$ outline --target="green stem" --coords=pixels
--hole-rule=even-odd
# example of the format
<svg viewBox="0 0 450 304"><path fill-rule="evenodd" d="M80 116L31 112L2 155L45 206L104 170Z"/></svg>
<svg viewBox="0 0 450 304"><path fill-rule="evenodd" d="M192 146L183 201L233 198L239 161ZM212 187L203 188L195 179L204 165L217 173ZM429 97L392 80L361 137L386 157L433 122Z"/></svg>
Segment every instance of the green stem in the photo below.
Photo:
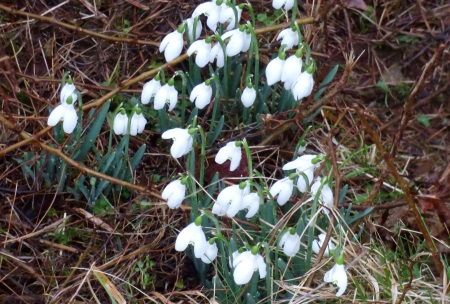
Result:
<svg viewBox="0 0 450 304"><path fill-rule="evenodd" d="M202 127L200 126L198 126L198 130L200 134L201 138L201 150L200 169L200 177L199 182L201 186L204 186L204 174L205 170L206 154L206 136L204 131Z"/></svg>

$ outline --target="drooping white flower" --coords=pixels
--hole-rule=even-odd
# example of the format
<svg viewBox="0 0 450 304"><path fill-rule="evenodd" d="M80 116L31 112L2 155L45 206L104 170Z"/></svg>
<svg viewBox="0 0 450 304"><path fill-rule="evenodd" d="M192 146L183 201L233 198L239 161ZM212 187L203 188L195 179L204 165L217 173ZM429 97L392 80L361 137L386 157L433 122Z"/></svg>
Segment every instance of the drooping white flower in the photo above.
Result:
<svg viewBox="0 0 450 304"><path fill-rule="evenodd" d="M300 156L295 160L287 163L283 166L283 170L291 170L295 169L297 173L302 173L306 175L308 180L307 182L302 174L298 176L297 186L300 191L305 193L308 188L308 185L311 185L314 175L314 170L320 166L320 162L313 164L313 160L318 156L316 155L305 154L305 155Z"/></svg>
<svg viewBox="0 0 450 304"><path fill-rule="evenodd" d="M279 180L272 185L269 191L270 193L274 198L278 195L277 202L280 206L283 206L289 199L292 194L293 190L293 180L289 177L287 177L280 180Z"/></svg>
<svg viewBox="0 0 450 304"><path fill-rule="evenodd" d="M224 55L224 51L220 44L221 43L216 43L211 49L211 51L209 55L209 59L212 64L216 59L216 66L220 68L224 66L225 57Z"/></svg>
<svg viewBox="0 0 450 304"><path fill-rule="evenodd" d="M320 192L319 198L319 202L321 202L326 208L323 209L323 213L328 214L329 214L329 210L327 209L332 209L334 204L334 196L332 191L328 183L324 183L324 184ZM311 187L311 193L312 197L315 197L318 192L320 187L321 187L322 181L322 180L319 176L314 182Z"/></svg>
<svg viewBox="0 0 450 304"><path fill-rule="evenodd" d="M256 193L249 193L251 194L244 195L241 205L241 210L247 209L248 211L245 217L248 219L252 217L258 212L260 204L260 200L258 194Z"/></svg>
<svg viewBox="0 0 450 304"><path fill-rule="evenodd" d="M215 0L209 2L205 2L196 7L192 15L194 18L199 16L203 14L208 17L207 18L207 26L214 32L216 31L219 20L222 7L219 4L218 6Z"/></svg>
<svg viewBox="0 0 450 304"><path fill-rule="evenodd" d="M241 52L245 52L249 49L251 41L251 35L246 32L244 27L240 27L242 28L232 30L225 33L221 36L222 41L223 40L230 38L227 44L226 49L226 53L228 57L235 56Z"/></svg>
<svg viewBox="0 0 450 304"><path fill-rule="evenodd" d="M187 51L188 56L190 56L195 53L196 55L195 61L197 65L201 68L202 68L208 64L210 58L211 46L211 41L207 42L207 40L205 39L201 39L196 41L191 44Z"/></svg>
<svg viewBox="0 0 450 304"><path fill-rule="evenodd" d="M302 63L302 59L295 54L286 59L286 60L283 66L281 76L281 81L285 83L284 84L285 89L290 90L295 81L297 80L301 73Z"/></svg>
<svg viewBox="0 0 450 304"><path fill-rule="evenodd" d="M188 153L192 150L193 146L193 136L190 134L188 129L175 128L165 131L162 135L162 139L173 139L173 143L170 150L171 154L174 158L178 158Z"/></svg>
<svg viewBox="0 0 450 304"><path fill-rule="evenodd" d="M233 142L230 142L219 150L215 157L215 162L219 164L223 164L225 161L230 160L230 171L233 171L238 168L239 165L242 157L241 147L240 146L236 146L236 141L231 141Z"/></svg>
<svg viewBox="0 0 450 304"><path fill-rule="evenodd" d="M296 80L292 85L291 89L294 96L295 100L299 100L310 95L312 91L314 86L314 82L313 75L308 72L309 71L305 71L300 74Z"/></svg>
<svg viewBox="0 0 450 304"><path fill-rule="evenodd" d="M159 76L157 76L158 79L153 79L144 84L141 96L141 103L145 105L149 103L151 99L152 98L153 98L161 87L161 82L159 79Z"/></svg>
<svg viewBox="0 0 450 304"><path fill-rule="evenodd" d="M191 42L195 41L200 35L202 30L202 24L200 20L197 20L196 25L195 32L194 29L195 18L192 17L185 20L186 30L187 34L188 32L188 37L190 41Z"/></svg>
<svg viewBox="0 0 450 304"><path fill-rule="evenodd" d="M194 254L196 258L202 258L207 250L207 244L206 237L202 229L202 225L198 225L194 222L183 229L177 237L175 245L175 249L178 251L184 251L190 243L194 246Z"/></svg>
<svg viewBox="0 0 450 304"><path fill-rule="evenodd" d="M324 281L328 283L332 283L337 286L339 287L339 289L336 295L337 296L341 296L345 291L347 287L348 283L347 272L346 274L344 263L344 259L342 255L337 259L336 263L333 267L333 268L326 272L324 277Z"/></svg>
<svg viewBox="0 0 450 304"><path fill-rule="evenodd" d="M72 104L76 104L75 103L77 100L78 96L75 92L76 88L71 79L70 77L68 81L68 82L65 83L61 90L60 99L61 103L67 103L67 99L70 97L72 97Z"/></svg>
<svg viewBox="0 0 450 304"><path fill-rule="evenodd" d="M266 68L265 73L267 79L267 83L269 86L272 85L281 80L281 78L283 67L285 60L280 58L281 57L277 57L272 60L269 63Z"/></svg>
<svg viewBox="0 0 450 304"><path fill-rule="evenodd" d="M292 30L293 29L289 28L283 30L278 34L277 41L281 39L281 43L282 47L283 45L285 46L284 50L288 50L292 48L293 46L297 46L299 42L299 37L297 32Z"/></svg>
<svg viewBox="0 0 450 304"><path fill-rule="evenodd" d="M209 264L213 261L214 261L217 256L218 252L218 248L215 242L212 243L212 244L209 242L207 242L205 254L201 257L201 259L204 263Z"/></svg>
<svg viewBox="0 0 450 304"><path fill-rule="evenodd" d="M55 126L59 121L63 120L63 129L66 134L71 134L75 128L78 120L78 116L73 104L68 104L65 102L63 102L55 108L53 110L50 114L47 122L49 126ZM72 98L67 98L69 102Z"/></svg>
<svg viewBox="0 0 450 304"><path fill-rule="evenodd" d="M243 188L243 182L239 185L235 185L229 186L223 189L219 194L214 204L212 209L212 213L222 217L225 213L228 217L234 217L242 208L242 202L245 195L249 194L250 190L248 182Z"/></svg>
<svg viewBox="0 0 450 304"><path fill-rule="evenodd" d="M195 102L195 106L199 109L203 109L204 108L208 105L210 104L212 96L212 88L210 85L210 81L208 78L208 80L194 87L191 93L189 99L190 97L191 102Z"/></svg>
<svg viewBox="0 0 450 304"><path fill-rule="evenodd" d="M170 62L181 54L183 47L183 34L184 30L182 25L176 30L172 32L165 36L160 45L159 50L161 53L164 52L164 55L167 62Z"/></svg>
<svg viewBox="0 0 450 304"><path fill-rule="evenodd" d="M248 108L252 106L254 103L256 99L256 90L252 87L254 86L248 87L250 86L246 86L246 87L243 91L241 97L241 102L243 103L244 107Z"/></svg>
<svg viewBox="0 0 450 304"><path fill-rule="evenodd" d="M275 9L280 9L283 5L285 10L289 10L293 7L294 3L294 0L273 0L272 3L272 4Z"/></svg>
<svg viewBox="0 0 450 304"><path fill-rule="evenodd" d="M130 135L134 136L138 134L142 133L145 128L147 121L142 113L140 113L134 112L131 118L130 127Z"/></svg>
<svg viewBox="0 0 450 304"><path fill-rule="evenodd" d="M324 241L326 237L326 235L322 233L318 236L319 240L313 240L312 246L312 250L317 254L319 253L320 249L324 244ZM328 243L328 245L324 252L323 256L325 257L329 257L330 255L330 250L334 250L336 247L330 240Z"/></svg>
<svg viewBox="0 0 450 304"><path fill-rule="evenodd" d="M128 117L125 112L126 111L119 111L115 117L114 119L113 126L114 133L117 135L124 135L127 133L128 121Z"/></svg>
<svg viewBox="0 0 450 304"><path fill-rule="evenodd" d="M186 187L182 182L181 179L177 179L168 184L163 191L161 197L167 200L167 204L170 209L174 209L179 208L181 204L185 197Z"/></svg>
<svg viewBox="0 0 450 304"><path fill-rule="evenodd" d="M296 255L300 248L300 236L296 233L294 228L285 232L281 238L279 244L279 248L283 248L283 252L288 256L292 257ZM293 230L295 231L290 231Z"/></svg>
<svg viewBox="0 0 450 304"><path fill-rule="evenodd" d="M234 280L237 285L241 285L245 284L249 282L254 272L258 270L260 279L265 278L267 274L266 265L263 258L260 254L254 254L250 251L245 251L237 255L233 261L233 265L234 269L233 276Z"/></svg>
<svg viewBox="0 0 450 304"><path fill-rule="evenodd" d="M229 23L226 29L228 31L234 29L236 22L236 17L232 4L228 3L228 5L225 0L221 5L221 10L219 18L219 22L222 24ZM237 13L237 21L238 23L241 17L242 11L242 10L239 6L235 6Z"/></svg>
<svg viewBox="0 0 450 304"><path fill-rule="evenodd" d="M169 111L172 111L175 107L177 103L178 99L178 92L175 88L174 83L172 78L168 83L161 87L156 93L154 101L154 108L155 110L159 110L163 108L167 102L168 104L169 102Z"/></svg>

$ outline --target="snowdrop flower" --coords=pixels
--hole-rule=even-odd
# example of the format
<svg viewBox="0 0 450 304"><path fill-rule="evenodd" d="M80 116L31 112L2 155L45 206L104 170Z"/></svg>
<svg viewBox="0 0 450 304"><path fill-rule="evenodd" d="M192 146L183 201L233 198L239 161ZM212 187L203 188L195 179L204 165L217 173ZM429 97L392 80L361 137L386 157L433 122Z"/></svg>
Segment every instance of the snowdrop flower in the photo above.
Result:
<svg viewBox="0 0 450 304"><path fill-rule="evenodd" d="M155 78L151 80L144 84L141 96L141 103L145 105L149 103L152 97L153 98L154 97L161 87L161 82L158 74Z"/></svg>
<svg viewBox="0 0 450 304"><path fill-rule="evenodd" d="M314 86L314 82L313 75L307 71L305 71L300 74L296 80L292 85L291 89L294 96L295 100L299 100L310 95Z"/></svg>
<svg viewBox="0 0 450 304"><path fill-rule="evenodd" d="M60 99L61 103L67 103L68 98L71 97L72 97L72 104L76 104L75 103L77 100L78 96L75 92L76 88L70 76L69 76L68 80L62 88L61 90Z"/></svg>
<svg viewBox="0 0 450 304"><path fill-rule="evenodd" d="M293 190L293 181L290 177L286 177L286 178L279 180L272 185L269 191L271 195L275 198L278 194L277 203L281 206L283 206L289 199L292 194Z"/></svg>
<svg viewBox="0 0 450 304"><path fill-rule="evenodd" d="M272 4L275 9L280 9L283 5L285 10L289 10L293 7L294 3L294 0L273 0L272 3Z"/></svg>
<svg viewBox="0 0 450 304"><path fill-rule="evenodd" d="M319 240L313 240L312 246L312 250L317 254L319 253L320 249L324 244L324 241L326 237L326 235L322 233L318 236ZM324 257L328 257L330 256L330 252L331 250L335 250L336 246L330 240L328 243L328 245L325 250L323 255Z"/></svg>
<svg viewBox="0 0 450 304"><path fill-rule="evenodd" d="M233 141L228 143L227 144L227 145L221 148L216 155L215 160L215 162L219 164L223 164L225 161L230 160L230 171L233 171L238 168L239 165L242 157L240 142Z"/></svg>
<svg viewBox="0 0 450 304"><path fill-rule="evenodd" d="M297 149L297 154L299 155L303 154L306 150L307 145L306 141L303 140L299 145Z"/></svg>
<svg viewBox="0 0 450 304"><path fill-rule="evenodd" d="M128 121L128 117L126 114L124 109L122 109L122 110L118 112L114 119L113 126L114 133L117 135L123 135L127 134Z"/></svg>
<svg viewBox="0 0 450 304"><path fill-rule="evenodd" d="M337 296L341 296L345 291L347 287L348 283L347 272L346 274L344 263L344 258L342 254L337 260L336 264L333 267L333 268L326 272L324 277L324 281L328 283L332 283L338 287L339 287L339 289L336 295Z"/></svg>
<svg viewBox="0 0 450 304"><path fill-rule="evenodd" d="M201 222L201 217L200 217L183 229L177 237L175 245L175 249L178 251L185 251L187 247L191 243L194 247L194 254L196 258L202 258L205 253L207 248L207 244L206 237L202 229Z"/></svg>
<svg viewBox="0 0 450 304"><path fill-rule="evenodd" d="M235 29L227 32L222 35L221 38L223 40L230 38L228 43L226 47L226 53L228 57L235 56L241 52L245 52L249 49L251 41L251 35L247 33L245 29L245 25L242 25L239 29Z"/></svg>
<svg viewBox="0 0 450 304"><path fill-rule="evenodd" d="M285 54L283 53L277 57L269 62L269 63L266 68L265 72L267 80L267 84L270 86L281 80L282 73L284 62L285 64Z"/></svg>
<svg viewBox="0 0 450 304"><path fill-rule="evenodd" d="M194 28L195 20L196 18L195 18L192 17L185 20L185 23L187 34L188 37L191 42L196 40L200 35L202 30L202 25L201 21L197 18L197 19L195 31L195 35L194 32Z"/></svg>
<svg viewBox="0 0 450 304"><path fill-rule="evenodd" d="M141 109L137 108L134 112L131 118L130 127L130 135L134 136L138 134L142 133L145 128L147 121L143 115L141 111Z"/></svg>
<svg viewBox="0 0 450 304"><path fill-rule="evenodd" d="M236 256L233 260L233 266L234 268L233 277L236 284L239 285L247 284L250 280L254 272L258 270L260 279L265 278L267 274L266 265L262 256L257 253L257 248L253 247L252 251L245 251Z"/></svg>
<svg viewBox="0 0 450 304"><path fill-rule="evenodd" d="M241 102L243 103L244 107L248 108L251 107L254 103L256 99L256 91L253 87L253 85L249 82L245 89L243 91L241 97Z"/></svg>
<svg viewBox="0 0 450 304"><path fill-rule="evenodd" d="M204 263L209 264L213 261L214 261L217 256L218 252L218 248L215 242L214 243L214 239L212 239L208 242L207 242L205 254L201 257L201 259ZM212 241L212 245L211 243Z"/></svg>
<svg viewBox="0 0 450 304"><path fill-rule="evenodd" d="M288 28L283 30L278 34L277 41L281 39L282 39L281 44L281 46L285 46L284 50L288 50L292 48L293 46L297 46L299 42L299 38L298 33L290 28Z"/></svg>
<svg viewBox="0 0 450 304"><path fill-rule="evenodd" d="M190 133L188 129L175 128L165 131L162 135L162 139L173 139L173 143L170 150L172 157L177 158L181 157L181 156L185 155L191 151L193 147L193 137Z"/></svg>
<svg viewBox="0 0 450 304"><path fill-rule="evenodd" d="M209 59L210 63L213 63L215 59L216 61L216 66L220 68L224 66L224 62L225 60L224 55L224 51L220 43L216 43L211 49L211 51L209 55Z"/></svg>
<svg viewBox="0 0 450 304"><path fill-rule="evenodd" d="M319 200L326 208L322 209L324 214L329 214L329 210L327 209L332 209L334 204L334 196L332 191L328 184L328 183L325 182L320 192L319 199ZM311 188L311 194L313 198L316 196L322 183L322 180L319 176L312 185Z"/></svg>
<svg viewBox="0 0 450 304"><path fill-rule="evenodd" d="M205 2L196 7L192 15L194 18L199 16L203 14L208 17L207 18L207 26L214 32L216 31L219 20L222 7L221 6L222 2L213 0L209 2ZM221 4L217 5L217 3L218 2Z"/></svg>
<svg viewBox="0 0 450 304"><path fill-rule="evenodd" d="M204 82L194 87L191 93L189 99L190 97L191 102L195 102L195 106L199 109L203 109L204 108L208 105L210 104L212 96L212 89L210 85L210 79L209 79Z"/></svg>
<svg viewBox="0 0 450 304"><path fill-rule="evenodd" d="M295 55L293 55L286 59L286 60L283 66L281 74L281 81L284 82L284 86L288 91L292 88L293 83L297 80L301 73L302 64L302 60L301 58L302 54L302 50L298 50Z"/></svg>
<svg viewBox="0 0 450 304"><path fill-rule="evenodd" d="M318 155L312 155L306 154L299 157L295 160L287 163L283 166L283 170L291 170L295 169L297 173L302 173L306 175L307 181L305 179L303 175L299 175L298 179L297 184L298 189L302 192L306 192L308 185L311 185L314 175L314 170L320 165L320 161L315 162L318 158ZM314 163L313 162L314 159Z"/></svg>
<svg viewBox="0 0 450 304"><path fill-rule="evenodd" d="M235 14L231 3L227 3L223 2L221 6L221 10L219 18L219 22L222 24L229 23L226 29L228 31L234 29L236 22L236 16ZM238 23L241 17L242 10L239 6L235 6L237 13L237 21Z"/></svg>
<svg viewBox="0 0 450 304"><path fill-rule="evenodd" d="M177 179L168 184L163 191L161 197L167 200L167 204L170 209L174 209L179 208L181 204L185 197L186 187L186 186L182 179Z"/></svg>
<svg viewBox="0 0 450 304"><path fill-rule="evenodd" d="M242 210L247 209L248 211L245 217L248 219L252 217L258 212L260 204L259 197L257 193L252 193L245 195L242 200L241 209Z"/></svg>
<svg viewBox="0 0 450 304"><path fill-rule="evenodd" d="M198 40L191 44L187 51L188 56L190 56L195 53L196 55L195 61L197 65L201 68L202 68L208 64L210 58L209 58L211 50L211 37L208 37L205 39Z"/></svg>
<svg viewBox="0 0 450 304"><path fill-rule="evenodd" d="M250 190L248 182L243 182L238 185L229 186L225 188L220 192L212 209L212 213L222 217L225 213L228 217L234 217L242 208L242 202L245 195L249 194Z"/></svg>
<svg viewBox="0 0 450 304"><path fill-rule="evenodd" d="M181 54L183 47L183 40L184 24L180 25L176 31L172 32L165 36L160 45L159 50L161 53L164 52L164 55L167 62L169 62L173 60Z"/></svg>
<svg viewBox="0 0 450 304"><path fill-rule="evenodd" d="M292 257L296 255L300 248L300 237L296 232L295 228L291 228L283 234L279 243L279 248L283 248L283 252L288 256Z"/></svg>
<svg viewBox="0 0 450 304"><path fill-rule="evenodd" d="M66 101L63 102L55 108L53 110L50 114L47 122L49 126L55 126L59 121L63 120L63 129L66 134L71 134L75 128L78 120L78 116L73 104L72 100L72 96L69 96Z"/></svg>
<svg viewBox="0 0 450 304"><path fill-rule="evenodd" d="M167 101L169 104L169 111L172 111L175 107L177 103L178 99L178 93L174 86L174 80L172 77L168 82L168 83L163 86L156 92L154 102L154 108L155 110L159 110L163 108Z"/></svg>

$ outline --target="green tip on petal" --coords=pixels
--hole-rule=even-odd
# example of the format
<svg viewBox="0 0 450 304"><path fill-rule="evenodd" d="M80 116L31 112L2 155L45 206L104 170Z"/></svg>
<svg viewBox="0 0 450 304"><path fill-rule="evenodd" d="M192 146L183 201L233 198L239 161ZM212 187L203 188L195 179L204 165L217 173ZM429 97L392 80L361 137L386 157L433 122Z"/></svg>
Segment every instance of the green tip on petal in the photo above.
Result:
<svg viewBox="0 0 450 304"><path fill-rule="evenodd" d="M196 226L201 226L202 222L202 216L198 216L195 220L194 222Z"/></svg>
<svg viewBox="0 0 450 304"><path fill-rule="evenodd" d="M124 108L121 108L120 111L121 114L124 115L126 114L126 112Z"/></svg>
<svg viewBox="0 0 450 304"><path fill-rule="evenodd" d="M236 141L235 144L236 147L240 147L242 144L242 142L240 141Z"/></svg>
<svg viewBox="0 0 450 304"><path fill-rule="evenodd" d="M246 25L242 25L239 27L239 31L244 32L245 28L246 30Z"/></svg>
<svg viewBox="0 0 450 304"><path fill-rule="evenodd" d="M306 70L309 74L313 74L314 72L314 65L312 64L306 68Z"/></svg>
<svg viewBox="0 0 450 304"><path fill-rule="evenodd" d="M296 228L294 227L292 227L289 231L291 235L292 235L296 234Z"/></svg>
<svg viewBox="0 0 450 304"><path fill-rule="evenodd" d="M295 56L298 58L301 58L303 56L303 52L301 48L299 49L295 52Z"/></svg>
<svg viewBox="0 0 450 304"><path fill-rule="evenodd" d="M160 72L158 72L156 76L153 78L157 81L160 81Z"/></svg>
<svg viewBox="0 0 450 304"><path fill-rule="evenodd" d="M212 36L208 36L205 38L205 42L209 44L210 43L212 42Z"/></svg>
<svg viewBox="0 0 450 304"><path fill-rule="evenodd" d="M180 181L182 185L187 185L188 183L188 177L186 176L181 176Z"/></svg>
<svg viewBox="0 0 450 304"><path fill-rule="evenodd" d="M72 96L70 96L66 99L66 103L69 105L71 105L73 102Z"/></svg>
<svg viewBox="0 0 450 304"><path fill-rule="evenodd" d="M336 264L341 265L345 264L344 263L344 255L342 254L337 258L336 263Z"/></svg>
<svg viewBox="0 0 450 304"><path fill-rule="evenodd" d="M177 29L177 32L181 34L181 33L185 33L184 32L186 25L184 22L183 24L179 25Z"/></svg>
<svg viewBox="0 0 450 304"><path fill-rule="evenodd" d="M251 89L252 87L253 89L253 84L250 82L247 83L247 88Z"/></svg>
<svg viewBox="0 0 450 304"><path fill-rule="evenodd" d="M139 115L142 113L142 110L138 107L135 108L135 113Z"/></svg>
<svg viewBox="0 0 450 304"><path fill-rule="evenodd" d="M255 255L258 253L259 249L257 246L253 246L251 250L251 252L254 256Z"/></svg>
<svg viewBox="0 0 450 304"><path fill-rule="evenodd" d="M247 183L245 182L241 182L239 185L239 189L241 190L245 189L245 188L247 185Z"/></svg>
<svg viewBox="0 0 450 304"><path fill-rule="evenodd" d="M247 5L244 3L242 3L238 5L239 9L241 9L241 10ZM249 3L248 6L251 6Z"/></svg>
<svg viewBox="0 0 450 304"><path fill-rule="evenodd" d="M207 86L211 86L210 85L212 79L211 78L206 80L205 79L205 83Z"/></svg>
<svg viewBox="0 0 450 304"><path fill-rule="evenodd" d="M217 6L220 6L223 2L223 0L217 0L216 3Z"/></svg>
<svg viewBox="0 0 450 304"><path fill-rule="evenodd" d="M215 239L217 238L212 238L209 240L209 244L212 245L215 243Z"/></svg>
<svg viewBox="0 0 450 304"><path fill-rule="evenodd" d="M289 175L289 179L292 180L294 180L296 178L297 174L298 173L292 173Z"/></svg>
<svg viewBox="0 0 450 304"><path fill-rule="evenodd" d="M168 85L170 86L174 86L175 81L173 77L170 79L169 78Z"/></svg>
<svg viewBox="0 0 450 304"><path fill-rule="evenodd" d="M194 133L198 130L195 128L189 128L188 131L189 134L191 135L196 134Z"/></svg>
<svg viewBox="0 0 450 304"><path fill-rule="evenodd" d="M286 54L284 50L279 54L278 58L279 57L281 60L285 60L286 58ZM285 46L284 44L283 46Z"/></svg>
<svg viewBox="0 0 450 304"><path fill-rule="evenodd" d="M67 83L71 85L72 83L73 85L73 81L70 75L68 75L68 79Z"/></svg>

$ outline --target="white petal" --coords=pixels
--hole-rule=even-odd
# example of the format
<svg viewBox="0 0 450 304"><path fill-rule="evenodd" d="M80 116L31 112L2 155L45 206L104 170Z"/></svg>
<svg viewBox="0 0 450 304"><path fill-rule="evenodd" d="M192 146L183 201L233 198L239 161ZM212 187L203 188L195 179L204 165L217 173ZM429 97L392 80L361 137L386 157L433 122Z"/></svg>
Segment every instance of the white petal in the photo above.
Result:
<svg viewBox="0 0 450 304"><path fill-rule="evenodd" d="M283 206L289 199L292 194L293 188L293 181L288 177L278 181L274 184L272 186L269 191L272 196L274 197L278 195L277 202L280 206Z"/></svg>
<svg viewBox="0 0 450 304"><path fill-rule="evenodd" d="M236 266L233 274L234 280L237 285L241 285L245 284L249 282L255 270L255 259L253 258L249 258L244 261L241 262ZM244 251L238 258L243 256L241 255L246 253ZM250 255L252 254L249 251Z"/></svg>
<svg viewBox="0 0 450 304"><path fill-rule="evenodd" d="M247 218L251 218L252 217L257 213L259 209L260 203L259 197L257 193L250 193L252 194L245 195L242 200L242 208L244 209L248 209L248 211L245 217Z"/></svg>
<svg viewBox="0 0 450 304"><path fill-rule="evenodd" d="M230 156L232 151L232 147L231 146L227 144L227 145L223 147L220 149L219 150L215 157L215 162L219 164L222 164L229 159Z"/></svg>
<svg viewBox="0 0 450 304"><path fill-rule="evenodd" d="M256 262L258 267L260 279L261 279L265 278L267 274L267 270L266 265L262 256L258 254L256 256Z"/></svg>
<svg viewBox="0 0 450 304"><path fill-rule="evenodd" d="M149 103L151 99L161 87L161 82L154 79L152 79L144 85L141 96L141 101L144 105Z"/></svg>
<svg viewBox="0 0 450 304"><path fill-rule="evenodd" d="M294 5L294 0L285 0L284 9L286 10L290 10Z"/></svg>
<svg viewBox="0 0 450 304"><path fill-rule="evenodd" d="M49 126L54 126L59 123L59 122L62 118L65 111L65 109L63 105L59 105L55 108L53 110L50 114L47 122Z"/></svg>
<svg viewBox="0 0 450 304"><path fill-rule="evenodd" d="M170 129L164 132L161 136L164 139L173 139L181 136L181 137L186 135L187 130L186 129L178 128L172 128L174 129Z"/></svg>
<svg viewBox="0 0 450 304"><path fill-rule="evenodd" d="M117 135L121 135L125 134L127 130L128 118L126 114L122 114L120 111L116 116L114 120L113 127L114 133Z"/></svg>
<svg viewBox="0 0 450 304"><path fill-rule="evenodd" d="M293 83L299 76L301 73L302 63L302 59L297 57L293 55L286 59L286 60L282 70L281 81Z"/></svg>
<svg viewBox="0 0 450 304"><path fill-rule="evenodd" d="M195 232L192 238L192 240L194 243L194 254L196 258L200 258L204 256L205 253L207 248L207 244L206 237L201 227L202 226L195 226L196 228Z"/></svg>
<svg viewBox="0 0 450 304"><path fill-rule="evenodd" d="M187 247L191 241L192 235L194 231L193 229L193 225L195 225L195 223L191 223L181 231L179 235L177 237L175 244L175 250L180 251L184 251Z"/></svg>
<svg viewBox="0 0 450 304"><path fill-rule="evenodd" d="M210 264L217 256L218 252L218 248L215 242L212 245L207 242L206 249L205 253L201 258L204 263Z"/></svg>
<svg viewBox="0 0 450 304"><path fill-rule="evenodd" d="M61 104L62 103L66 103L68 97L70 96L73 98L72 103L76 103L75 102L77 98L77 94L73 94L76 89L75 85L72 83L73 84L66 83L61 90L60 97ZM76 95L74 96L71 95Z"/></svg>
<svg viewBox="0 0 450 304"><path fill-rule="evenodd" d="M216 43L211 49L210 56L209 54L209 59L211 63L216 59L217 59L216 65L220 68L224 66L224 53L220 43Z"/></svg>
<svg viewBox="0 0 450 304"><path fill-rule="evenodd" d="M243 32L242 32L238 30L238 31L233 34L230 39L227 45L226 50L227 56L230 57L234 56L240 53L243 47L244 43L244 41Z"/></svg>
<svg viewBox="0 0 450 304"><path fill-rule="evenodd" d="M167 94L167 100L169 100L169 106L168 111L172 111L175 107L177 105L178 99L178 92L175 88L174 86L169 86Z"/></svg>
<svg viewBox="0 0 450 304"><path fill-rule="evenodd" d="M292 86L292 92L294 96L295 100L299 100L310 95L312 91L314 85L314 81L312 75L305 71L305 72L301 73L294 84Z"/></svg>
<svg viewBox="0 0 450 304"><path fill-rule="evenodd" d="M217 28L217 23L219 22L220 12L220 6L217 6L216 4L216 8L211 10L208 12L207 25L213 32L215 32Z"/></svg>
<svg viewBox="0 0 450 304"><path fill-rule="evenodd" d="M204 39L193 42L191 45L190 45L187 51L187 55L190 56L199 50L206 43Z"/></svg>
<svg viewBox="0 0 450 304"><path fill-rule="evenodd" d="M289 162L284 165L282 169L285 170L290 170L294 169L302 171L312 167L312 168L316 168L321 163L316 164L312 164L312 160L318 156L316 155L305 154L305 155L300 156L296 159L293 161Z"/></svg>
<svg viewBox="0 0 450 304"><path fill-rule="evenodd" d="M280 59L281 58L277 57L276 58L270 61L266 68L265 75L266 73L267 83L268 85L272 85L277 82L281 80L281 75L283 66L285 61Z"/></svg>
<svg viewBox="0 0 450 304"><path fill-rule="evenodd" d="M77 124L78 118L77 112L73 106L67 106L69 107L65 109L63 125L63 129L67 134L71 134L75 128Z"/></svg>
<svg viewBox="0 0 450 304"><path fill-rule="evenodd" d="M247 108L251 107L253 105L256 98L256 91L253 87L251 88L246 87L243 92L241 96L241 100L244 106Z"/></svg>
<svg viewBox="0 0 450 304"><path fill-rule="evenodd" d="M160 52L163 45L164 39L168 38L169 35L172 35L169 40L164 47L164 53L166 61L169 62L178 57L181 53L183 46L183 38L182 34L177 31L175 31L170 34L163 39L163 41L160 46Z"/></svg>
<svg viewBox="0 0 450 304"><path fill-rule="evenodd" d="M213 10L215 5L216 7L216 4L212 2L204 2L197 6L193 13L192 12L192 17L194 17L194 18L202 14L204 14L211 10L212 8Z"/></svg>
<svg viewBox="0 0 450 304"><path fill-rule="evenodd" d="M194 25L195 21L193 16L192 18L185 19L185 22L187 27L187 31L189 39L191 42L195 40L200 36L202 29L202 24L200 20L197 20L196 28L194 34Z"/></svg>
<svg viewBox="0 0 450 304"><path fill-rule="evenodd" d="M159 110L163 108L165 106L169 88L169 86L170 85L166 84L163 86L156 92L154 100L154 108L155 110Z"/></svg>
<svg viewBox="0 0 450 304"><path fill-rule="evenodd" d="M252 38L251 34L247 34L245 31L243 34L243 44L241 52L247 52L249 49L251 45L251 42Z"/></svg>

